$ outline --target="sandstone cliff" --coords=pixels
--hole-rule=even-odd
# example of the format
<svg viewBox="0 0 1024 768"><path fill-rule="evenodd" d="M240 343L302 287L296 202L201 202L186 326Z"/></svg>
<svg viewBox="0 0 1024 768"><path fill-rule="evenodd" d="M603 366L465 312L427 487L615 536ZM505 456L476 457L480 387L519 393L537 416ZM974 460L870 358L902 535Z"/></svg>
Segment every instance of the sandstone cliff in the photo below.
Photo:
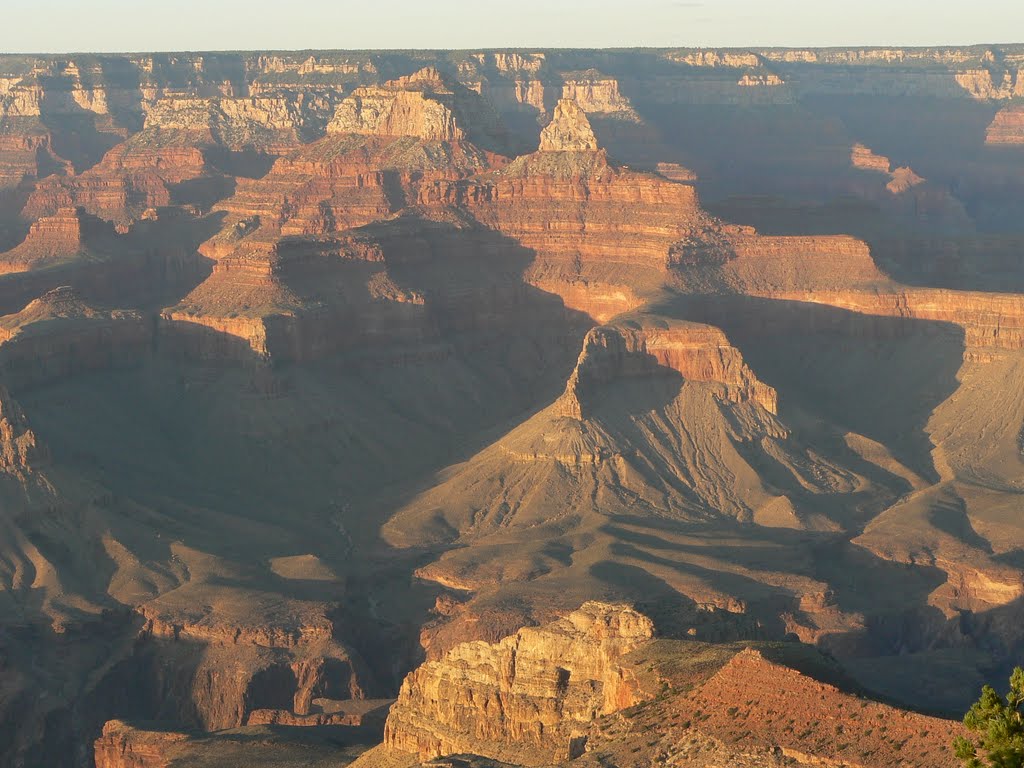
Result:
<svg viewBox="0 0 1024 768"><path fill-rule="evenodd" d="M166 96L146 106L143 134L150 145L185 144L201 147L219 147L235 150L251 149L282 155L321 133L333 107L333 98L313 93L299 93L270 96L251 96L247 98L199 98L191 96Z"/></svg>
<svg viewBox="0 0 1024 768"><path fill-rule="evenodd" d="M986 132L986 143L993 145L1015 145L1024 144L1024 108L1018 107L1007 107L997 112Z"/></svg>
<svg viewBox="0 0 1024 768"><path fill-rule="evenodd" d="M544 765L574 757L573 740L595 717L622 709L645 698L623 657L653 638L652 622L628 607L588 602L563 619L541 628L525 628L496 644L477 642L457 646L438 661L428 662L407 677L385 726L385 745L394 750L416 753L421 760L459 753L473 753L522 765Z"/></svg>
<svg viewBox="0 0 1024 768"><path fill-rule="evenodd" d="M886 189L894 195L899 195L925 182L925 180L908 167L901 167L893 169L889 158L875 154L871 149L862 144L855 144L851 152L851 163L854 168L881 173L889 177L890 181L886 184Z"/></svg>
<svg viewBox="0 0 1024 768"><path fill-rule="evenodd" d="M140 733L123 721L111 720L104 725L101 737L95 742L93 759L97 768L168 768L188 739L187 734L175 732L152 732Z"/></svg>
<svg viewBox="0 0 1024 768"><path fill-rule="evenodd" d="M383 87L359 89L339 105L328 127L329 132L390 136L411 136L430 141L457 141L467 138L464 129L457 125L453 111L454 95L444 82L436 69L428 68L409 77L387 83Z"/></svg>
<svg viewBox="0 0 1024 768"><path fill-rule="evenodd" d="M171 205L173 188L182 183L211 176L211 172L201 149L184 143L155 146L148 142L148 135L139 134L111 149L100 162L82 173L72 176L53 175L42 180L33 190L22 211L23 216L33 218L51 216L64 207L81 207L92 215L114 222L123 233L148 210Z"/></svg>
<svg viewBox="0 0 1024 768"><path fill-rule="evenodd" d="M150 351L152 332L141 313L130 311L106 311L93 309L78 299L71 288L61 287L48 292L16 314L0 317L0 369L9 385L18 389L59 381L86 372L138 365Z"/></svg>
<svg viewBox="0 0 1024 768"><path fill-rule="evenodd" d="M130 724L122 720L110 720L94 743L94 757L96 768L176 768L181 765L190 768L221 768L225 766L303 766L307 768L339 768L348 764L365 749L361 742L371 737L370 732L361 732L355 728L332 728L320 733L308 728L300 735L272 727L251 727L208 734L189 733Z"/></svg>
<svg viewBox="0 0 1024 768"><path fill-rule="evenodd" d="M875 171L886 174L891 173L891 164L889 158L875 154L869 147L859 143L854 145L851 151L851 164L856 168L866 170Z"/></svg>
<svg viewBox="0 0 1024 768"><path fill-rule="evenodd" d="M968 69L955 75L957 83L975 98L980 99L1010 99L1024 96L1024 77L1021 70L1006 69L994 78L992 70L987 69Z"/></svg>
<svg viewBox="0 0 1024 768"><path fill-rule="evenodd" d="M597 140L583 110L575 100L567 97L560 100L555 109L551 122L541 131L540 152L593 152L598 150Z"/></svg>
<svg viewBox="0 0 1024 768"><path fill-rule="evenodd" d="M584 112L614 117L621 120L636 121L640 119L630 102L622 93L618 81L595 70L566 74L562 92L562 100L574 101ZM554 109L559 110L560 104Z"/></svg>
<svg viewBox="0 0 1024 768"><path fill-rule="evenodd" d="M624 377L657 375L658 371L679 373L686 380L723 384L722 398L734 402L754 402L772 414L777 413L777 396L774 390L758 380L745 364L738 350L731 346L724 334L718 328L693 324L665 324L662 328L656 323L633 327L627 322L622 328L599 327L588 334L575 371L569 381L561 405L569 415L582 419L590 397L598 395L602 386Z"/></svg>
<svg viewBox="0 0 1024 768"><path fill-rule="evenodd" d="M380 136L412 136L425 141L458 142L469 138L484 146L494 146L504 141L503 128L489 105L475 93L447 79L435 67L427 67L411 75L387 82L381 86L357 89L338 106L327 128L330 133L349 133Z"/></svg>
<svg viewBox="0 0 1024 768"><path fill-rule="evenodd" d="M22 481L26 479L28 475L37 465L46 461L47 453L38 442L35 434L29 426L21 408L5 388L0 387L0 472Z"/></svg>

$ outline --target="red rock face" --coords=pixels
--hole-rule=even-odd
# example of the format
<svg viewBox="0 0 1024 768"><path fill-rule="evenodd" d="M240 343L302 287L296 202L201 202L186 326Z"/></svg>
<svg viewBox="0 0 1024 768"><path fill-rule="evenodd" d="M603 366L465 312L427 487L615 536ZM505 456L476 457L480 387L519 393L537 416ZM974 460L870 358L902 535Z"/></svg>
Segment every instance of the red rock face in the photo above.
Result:
<svg viewBox="0 0 1024 768"><path fill-rule="evenodd" d="M203 176L208 169L201 149L186 146L162 148L134 147L119 145L104 157L103 161L84 173L76 176L50 176L36 187L22 211L24 217L34 219L51 215L63 206L80 206L91 214L114 222L125 227L147 210L169 205L171 201L171 186Z"/></svg>
<svg viewBox="0 0 1024 768"><path fill-rule="evenodd" d="M54 215L39 218L34 221L24 242L14 249L0 256L0 271L7 273L27 271L76 257L84 247L81 229L82 225L80 212L72 207L59 209Z"/></svg>
<svg viewBox="0 0 1024 768"><path fill-rule="evenodd" d="M42 133L27 131L23 133L0 134L0 188L17 186L24 181L42 178L57 169L61 170L65 173L74 171L68 162L56 156L52 149L52 143L50 137Z"/></svg>
<svg viewBox="0 0 1024 768"><path fill-rule="evenodd" d="M679 373L685 380L724 384L724 399L735 402L755 402L770 413L777 413L777 392L759 381L745 364L738 350L731 346L723 333L717 328L695 324L681 325L673 327L619 328L596 328L588 334L579 362L563 396L566 413L580 419L584 417L588 395L601 389L606 382L626 377L647 377L670 372Z"/></svg>
<svg viewBox="0 0 1024 768"><path fill-rule="evenodd" d="M77 373L138 365L149 354L152 341L152 332L140 313L128 311L105 312L95 310L78 300L71 288L63 287L49 292L31 303L21 313L0 317L0 369L11 386L21 389L66 380Z"/></svg>
<svg viewBox="0 0 1024 768"><path fill-rule="evenodd" d="M168 768L174 758L174 748L187 741L187 735L180 733L140 733L121 721L110 721L104 727L102 736L96 741L94 749L94 758L97 768Z"/></svg>
<svg viewBox="0 0 1024 768"><path fill-rule="evenodd" d="M998 112L989 126L986 133L986 143L993 145L1017 145L1024 144L1024 110L1019 107L1005 107Z"/></svg>

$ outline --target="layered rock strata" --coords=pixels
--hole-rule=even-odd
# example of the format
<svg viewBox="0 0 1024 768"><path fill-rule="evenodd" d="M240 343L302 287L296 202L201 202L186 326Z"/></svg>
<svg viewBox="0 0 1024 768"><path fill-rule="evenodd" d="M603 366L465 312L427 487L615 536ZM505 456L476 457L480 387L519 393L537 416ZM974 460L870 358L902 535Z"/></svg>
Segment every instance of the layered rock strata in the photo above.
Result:
<svg viewBox="0 0 1024 768"><path fill-rule="evenodd" d="M140 312L97 310L80 301L70 288L62 287L48 292L17 314L0 317L0 370L11 388L20 389L63 380L81 373L137 365L151 352L152 328Z"/></svg>
<svg viewBox="0 0 1024 768"><path fill-rule="evenodd" d="M654 634L650 620L628 607L590 602L553 624L537 628L525 628L496 644L473 642L457 646L438 661L428 662L407 677L385 726L385 745L391 749L415 753L422 760L460 753L473 753L522 765L544 765L573 757L573 737L581 733L594 718L634 705L644 697L624 656L650 641Z"/></svg>
<svg viewBox="0 0 1024 768"><path fill-rule="evenodd" d="M1024 107L1018 106L1003 108L996 114L986 131L986 143L990 145L1013 146L1024 144Z"/></svg>
<svg viewBox="0 0 1024 768"><path fill-rule="evenodd" d="M0 472L23 481L40 464L46 463L47 453L44 447L38 442L35 434L29 426L24 413L19 404L13 399L5 388L0 387Z"/></svg>
<svg viewBox="0 0 1024 768"><path fill-rule="evenodd" d="M561 404L566 414L582 420L589 398L610 381L635 376L646 377L656 375L660 372L680 374L685 380L722 385L722 399L734 402L753 402L773 414L777 412L777 394L774 389L759 381L745 364L738 350L730 344L722 331L712 326L680 323L633 327L626 323L618 327L598 327L588 334L576 368L568 383Z"/></svg>

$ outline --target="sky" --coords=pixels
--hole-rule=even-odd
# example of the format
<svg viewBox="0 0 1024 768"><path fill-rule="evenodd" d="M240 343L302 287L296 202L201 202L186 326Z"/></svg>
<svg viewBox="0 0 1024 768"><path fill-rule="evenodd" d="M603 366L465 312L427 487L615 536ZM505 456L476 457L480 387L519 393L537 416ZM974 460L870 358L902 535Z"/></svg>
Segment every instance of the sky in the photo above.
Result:
<svg viewBox="0 0 1024 768"><path fill-rule="evenodd" d="M236 0L3 0L0 53L28 52L238 50L555 47L695 47L929 45L1024 42L1024 0L690 0Z"/></svg>

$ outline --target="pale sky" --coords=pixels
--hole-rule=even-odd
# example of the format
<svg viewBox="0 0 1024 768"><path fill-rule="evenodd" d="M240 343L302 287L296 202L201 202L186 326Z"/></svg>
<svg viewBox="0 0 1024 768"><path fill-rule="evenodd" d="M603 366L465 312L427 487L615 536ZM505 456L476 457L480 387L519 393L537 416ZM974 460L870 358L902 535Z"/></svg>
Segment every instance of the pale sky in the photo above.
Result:
<svg viewBox="0 0 1024 768"><path fill-rule="evenodd" d="M582 47L937 45L1024 42L1024 0L657 0L359 0L38 0L1 0L0 52L147 51L282 49L324 49Z"/></svg>

